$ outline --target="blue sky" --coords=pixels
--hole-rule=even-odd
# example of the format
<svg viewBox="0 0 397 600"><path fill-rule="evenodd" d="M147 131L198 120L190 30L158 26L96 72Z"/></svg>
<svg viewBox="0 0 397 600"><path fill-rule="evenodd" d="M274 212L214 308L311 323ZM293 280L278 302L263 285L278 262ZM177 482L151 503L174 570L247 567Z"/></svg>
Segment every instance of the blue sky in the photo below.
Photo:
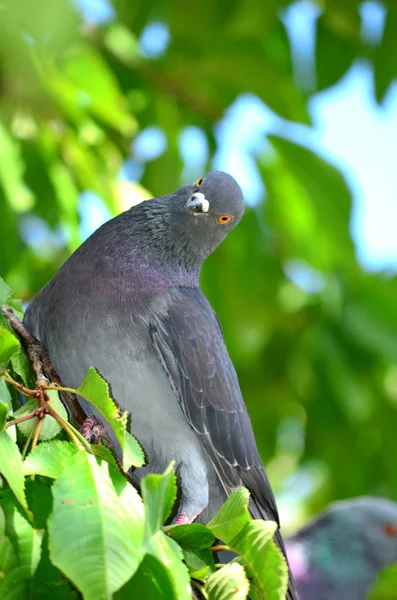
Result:
<svg viewBox="0 0 397 600"><path fill-rule="evenodd" d="M230 171L242 186L248 202L255 202L264 194L263 185L255 169L253 155L266 149L266 133L277 133L298 142L308 144L343 172L353 193L354 203L351 228L360 261L368 268L397 270L397 85L391 89L382 107L376 104L373 97L371 71L366 63L356 63L336 86L313 97L309 107L313 122L311 129L284 121L278 117L257 98L243 93L229 110L224 118L216 127L219 149L214 161L214 167ZM296 75L306 74L308 88L312 84L314 35L314 24L319 11L309 2L301 0L287 10L283 17L288 30L292 47ZM132 146L133 160L126 171L138 178L142 170L142 163L153 158L167 148L164 133L153 126L142 132ZM206 162L207 146L203 134L192 126L181 134L181 150L187 164L185 176L189 178L190 169L197 171L197 167ZM369 0L362 5L362 36L374 42L381 37L384 21L384 11L380 4ZM149 56L156 56L165 51L169 38L167 27L154 22L145 29L140 41L143 51ZM112 11L105 0L76 0L89 19L104 22L112 19ZM106 211L98 209L92 222L86 218L83 231L86 236L107 217ZM89 206L89 196L84 200Z"/></svg>

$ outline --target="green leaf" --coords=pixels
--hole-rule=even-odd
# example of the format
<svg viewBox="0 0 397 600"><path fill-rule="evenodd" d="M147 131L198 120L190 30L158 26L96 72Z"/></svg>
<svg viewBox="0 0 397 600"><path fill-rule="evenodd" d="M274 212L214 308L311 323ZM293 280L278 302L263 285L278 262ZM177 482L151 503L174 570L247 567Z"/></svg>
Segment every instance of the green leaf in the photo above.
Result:
<svg viewBox="0 0 397 600"><path fill-rule="evenodd" d="M5 366L12 355L18 351L20 347L20 344L17 338L9 331L3 327L0 327L0 365L2 362Z"/></svg>
<svg viewBox="0 0 397 600"><path fill-rule="evenodd" d="M69 465L72 458L79 451L75 445L64 441L54 440L51 442L44 442L40 444L32 451L28 455L23 464L23 471L24 475L34 475L36 474L48 477L53 479L57 479Z"/></svg>
<svg viewBox="0 0 397 600"><path fill-rule="evenodd" d="M76 394L81 396L88 400L99 412L110 425L123 451L125 444L125 434L127 417L127 413L120 414L120 410L116 406L110 395L110 390L109 385L94 367L90 367L87 372L81 385L76 390Z"/></svg>
<svg viewBox="0 0 397 600"><path fill-rule="evenodd" d="M0 402L4 403L9 407L7 408L12 409L12 400L10 392L7 385L4 380L0 377Z"/></svg>
<svg viewBox="0 0 397 600"><path fill-rule="evenodd" d="M183 554L181 548L171 539L161 531L157 531L146 545L147 552L154 557L166 565L173 592L173 597L179 600L191 600L191 589L189 573L183 561Z"/></svg>
<svg viewBox="0 0 397 600"><path fill-rule="evenodd" d="M24 477L22 471L22 457L15 442L10 437L6 431L2 430L0 433L0 473L4 476L19 502L26 509L28 509L26 499L24 485Z"/></svg>
<svg viewBox="0 0 397 600"><path fill-rule="evenodd" d="M352 65L356 56L359 42L360 28L360 22L358 14L356 12L356 25L353 36L344 36L332 29L327 21L327 12L317 20L316 43L316 87L317 91L321 91L333 85L339 81Z"/></svg>
<svg viewBox="0 0 397 600"><path fill-rule="evenodd" d="M12 295L12 291L2 278L0 276L0 309L3 304L7 302L7 301Z"/></svg>
<svg viewBox="0 0 397 600"><path fill-rule="evenodd" d="M266 600L285 600L288 584L288 568L285 559L273 540L274 533L277 529L277 523L272 521L254 520L246 524L239 534L228 543L230 549L238 554L242 557L251 577L253 578L256 586Z"/></svg>
<svg viewBox="0 0 397 600"><path fill-rule="evenodd" d="M393 3L388 3L385 25L381 43L376 50L374 64L375 86L375 96L378 103L381 103L385 98L390 86L397 76L397 42L395 33L397 26L397 6Z"/></svg>
<svg viewBox="0 0 397 600"><path fill-rule="evenodd" d="M18 562L15 550L11 541L8 537L2 536L0 539L0 598L3 600L26 600L26 585L24 579L20 577Z"/></svg>
<svg viewBox="0 0 397 600"><path fill-rule="evenodd" d="M125 431L125 437L123 459L123 470L127 472L132 466L139 468L145 464L145 455L143 450L138 440L127 431Z"/></svg>
<svg viewBox="0 0 397 600"><path fill-rule="evenodd" d="M207 580L204 588L208 595L208 600L243 600L247 597L249 589L249 583L243 567L237 563L230 563L213 573Z"/></svg>
<svg viewBox="0 0 397 600"><path fill-rule="evenodd" d="M70 461L69 466L53 484L52 489L54 502L53 511L48 523L50 556L52 563L60 569L84 595L85 600L101 598L110 600L113 593L129 580L138 567L143 555L142 545L144 522L144 515L142 502L135 490L126 484L126 491L118 496L112 484L108 469L109 465L105 462L98 463L95 457L80 450Z"/></svg>
<svg viewBox="0 0 397 600"><path fill-rule="evenodd" d="M394 565L384 570L378 575L370 593L367 600L394 600L395 598L397 586L397 565Z"/></svg>
<svg viewBox="0 0 397 600"><path fill-rule="evenodd" d="M162 561L157 559L148 553L144 558L135 574L129 582L114 595L115 600L130 600L137 598L155 600L179 600L174 591L173 584L172 575L167 567Z"/></svg>
<svg viewBox="0 0 397 600"><path fill-rule="evenodd" d="M41 555L41 547L44 531L34 529L22 515L16 510L14 513L14 525L17 544L17 550L20 576L24 579L30 579L34 574L37 568Z"/></svg>
<svg viewBox="0 0 397 600"><path fill-rule="evenodd" d="M43 424L39 435L39 439L44 441L52 439L60 432L62 428L56 420L50 415L45 415ZM49 406L55 410L66 422L68 418L67 413L59 397L59 393L51 389L48 393L50 399L49 402ZM30 399L21 408L14 412L13 417L18 418L29 414L37 410L40 402L36 399ZM37 418L33 418L17 424L18 429L23 436L28 437L36 425Z"/></svg>
<svg viewBox="0 0 397 600"><path fill-rule="evenodd" d="M169 537L176 541L184 551L185 558L190 571L196 571L204 569L209 566L213 569L215 568L213 554L210 549L214 542L215 538L214 534L204 525L197 523L192 524L178 525L165 528Z"/></svg>
<svg viewBox="0 0 397 600"><path fill-rule="evenodd" d="M2 430L4 428L9 410L9 408L8 404L1 402L0 403L0 430Z"/></svg>
<svg viewBox="0 0 397 600"><path fill-rule="evenodd" d="M177 495L176 478L173 469L173 464L172 462L163 474L151 474L147 475L142 479L141 484L142 495L146 511L146 539L148 539L158 531L171 513Z"/></svg>
<svg viewBox="0 0 397 600"><path fill-rule="evenodd" d="M249 493L246 488L242 487L233 492L218 512L207 525L208 529L218 538L222 540L227 544L244 528L246 524L250 522L250 518L248 510L249 497Z"/></svg>
<svg viewBox="0 0 397 600"><path fill-rule="evenodd" d="M24 349L20 347L20 350L14 354L11 358L11 363L13 371L18 374L21 378L25 386L31 389L35 388L35 377L33 371L32 366L28 358Z"/></svg>

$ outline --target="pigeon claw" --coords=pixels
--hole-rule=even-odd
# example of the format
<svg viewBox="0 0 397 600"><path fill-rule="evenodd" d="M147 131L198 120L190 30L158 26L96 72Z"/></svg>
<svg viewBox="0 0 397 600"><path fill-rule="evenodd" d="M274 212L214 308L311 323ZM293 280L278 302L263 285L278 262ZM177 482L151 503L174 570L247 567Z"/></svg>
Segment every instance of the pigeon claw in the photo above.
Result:
<svg viewBox="0 0 397 600"><path fill-rule="evenodd" d="M103 445L103 437L110 445L110 440L105 428L101 422L93 415L91 415L85 419L81 428L81 432L84 438L92 444Z"/></svg>
<svg viewBox="0 0 397 600"><path fill-rule="evenodd" d="M176 525L189 524L190 524L197 518L198 514L189 515L182 513L177 518L175 522Z"/></svg>

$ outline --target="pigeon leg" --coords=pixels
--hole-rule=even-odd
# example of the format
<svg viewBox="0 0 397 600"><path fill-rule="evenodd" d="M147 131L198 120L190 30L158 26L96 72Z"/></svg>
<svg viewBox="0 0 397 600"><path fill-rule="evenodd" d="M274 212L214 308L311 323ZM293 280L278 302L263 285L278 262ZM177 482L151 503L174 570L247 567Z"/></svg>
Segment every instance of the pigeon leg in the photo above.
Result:
<svg viewBox="0 0 397 600"><path fill-rule="evenodd" d="M188 514L181 513L177 518L175 522L176 525L189 524L191 524L197 517L199 513L191 515L186 515Z"/></svg>
<svg viewBox="0 0 397 600"><path fill-rule="evenodd" d="M81 428L81 433L91 444L95 444L102 445L102 439L100 438L105 438L110 445L110 440L105 428L101 422L93 415L91 415L85 419Z"/></svg>

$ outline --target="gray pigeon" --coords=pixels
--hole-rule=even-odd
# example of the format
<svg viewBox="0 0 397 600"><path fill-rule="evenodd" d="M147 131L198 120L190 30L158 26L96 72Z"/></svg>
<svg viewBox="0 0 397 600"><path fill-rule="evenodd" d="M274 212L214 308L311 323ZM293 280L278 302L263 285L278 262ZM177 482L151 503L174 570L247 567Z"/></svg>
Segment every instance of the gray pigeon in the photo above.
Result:
<svg viewBox="0 0 397 600"><path fill-rule="evenodd" d="M365 600L379 572L397 561L397 504L386 499L373 497L362 497L332 504L327 510L292 537L286 540L287 551L291 568L301 600Z"/></svg>
<svg viewBox="0 0 397 600"><path fill-rule="evenodd" d="M139 477L147 472L162 472L173 458L176 462L181 496L177 522L208 521L234 489L244 485L251 493L250 510L253 517L279 521L274 497L257 449L250 420L240 390L236 374L228 354L217 317L199 286L199 274L203 263L241 219L245 210L241 188L229 174L214 171L170 194L145 201L104 224L73 254L47 286L40 291L28 308L25 319L28 329L46 346L55 368L66 386L79 386L89 366L94 366L111 383L113 395L121 407L131 412L131 430L141 443L147 454L147 466L135 472ZM82 399L81 403L88 416L95 411ZM292 580L288 598L296 598ZM282 536L277 532L277 541L283 550Z"/></svg>

